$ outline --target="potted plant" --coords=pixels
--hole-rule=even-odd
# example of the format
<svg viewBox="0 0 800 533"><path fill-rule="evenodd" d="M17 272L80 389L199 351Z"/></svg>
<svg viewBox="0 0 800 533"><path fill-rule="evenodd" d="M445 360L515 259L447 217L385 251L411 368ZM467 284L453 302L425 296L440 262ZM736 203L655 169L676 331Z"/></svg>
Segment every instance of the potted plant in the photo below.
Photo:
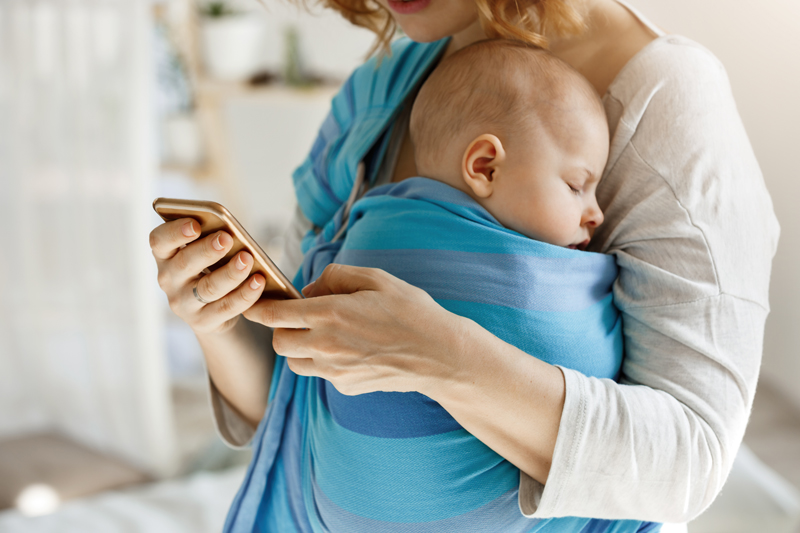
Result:
<svg viewBox="0 0 800 533"><path fill-rule="evenodd" d="M264 29L262 20L255 14L239 10L228 0L216 0L201 4L201 44L204 64L210 76L225 81L240 81L246 79L258 70Z"/></svg>

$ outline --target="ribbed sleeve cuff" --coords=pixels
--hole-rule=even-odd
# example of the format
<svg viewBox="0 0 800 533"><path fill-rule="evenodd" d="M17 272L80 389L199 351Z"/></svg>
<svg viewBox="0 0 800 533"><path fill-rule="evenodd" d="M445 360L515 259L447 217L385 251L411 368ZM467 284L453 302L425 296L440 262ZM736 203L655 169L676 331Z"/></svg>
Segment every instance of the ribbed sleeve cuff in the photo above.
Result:
<svg viewBox="0 0 800 533"><path fill-rule="evenodd" d="M565 378L565 401L560 422L553 459L545 486L524 473L520 471L519 508L523 515L530 518L546 518L568 516L567 510L560 510L560 502L572 473L572 469L586 425L587 408L586 401L587 394L584 376L578 372L559 366Z"/></svg>

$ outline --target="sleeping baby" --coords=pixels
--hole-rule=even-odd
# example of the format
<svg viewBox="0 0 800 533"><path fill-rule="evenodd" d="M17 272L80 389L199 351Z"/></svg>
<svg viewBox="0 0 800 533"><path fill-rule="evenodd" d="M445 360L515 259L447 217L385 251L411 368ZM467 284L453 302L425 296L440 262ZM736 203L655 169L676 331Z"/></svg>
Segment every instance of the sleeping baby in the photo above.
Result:
<svg viewBox="0 0 800 533"><path fill-rule="evenodd" d="M503 225L531 238L554 245L583 249L604 217L596 203L595 190L605 167L609 148L608 127L602 103L590 83L565 63L546 52L515 41L493 40L467 47L440 65L421 88L413 106L410 123L410 135L414 146L417 171L421 175L447 184L469 195Z"/></svg>
<svg viewBox="0 0 800 533"><path fill-rule="evenodd" d="M570 67L547 52L514 41L492 40L469 45L441 62L419 90L409 120L418 176L374 188L354 203L346 218L325 229L304 256L301 284L315 280L329 263L379 268L424 290L446 309L475 321L492 333L536 358L599 378L617 379L622 357L621 319L612 301L611 288L617 273L614 257L584 251L596 227L604 221L594 194L608 158L608 128L603 107L592 86ZM322 378L300 378L307 386L306 404L294 406L310 468L302 476L307 509L313 509L314 521L331 531L389 530L396 527L435 523L440 531L529 531L543 522L523 517L518 507L519 470L465 430L438 403L419 393L378 392L347 397ZM581 531L592 518L551 518L553 531ZM614 531L637 531L642 523L621 521ZM344 228L344 239L328 242L329 236Z"/></svg>

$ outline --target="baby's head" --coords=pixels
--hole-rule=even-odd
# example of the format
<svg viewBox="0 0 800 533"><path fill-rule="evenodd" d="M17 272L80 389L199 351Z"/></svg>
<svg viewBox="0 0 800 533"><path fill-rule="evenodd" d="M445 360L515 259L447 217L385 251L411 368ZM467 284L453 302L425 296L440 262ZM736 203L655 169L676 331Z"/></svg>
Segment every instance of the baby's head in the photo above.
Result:
<svg viewBox="0 0 800 533"><path fill-rule="evenodd" d="M602 103L591 84L571 67L548 52L516 41L488 40L465 47L443 61L422 86L412 109L410 127L418 174L444 182L469 194L506 227L538 240L560 246L583 248L604 218L595 199L595 190L607 162L609 143L608 128Z"/></svg>

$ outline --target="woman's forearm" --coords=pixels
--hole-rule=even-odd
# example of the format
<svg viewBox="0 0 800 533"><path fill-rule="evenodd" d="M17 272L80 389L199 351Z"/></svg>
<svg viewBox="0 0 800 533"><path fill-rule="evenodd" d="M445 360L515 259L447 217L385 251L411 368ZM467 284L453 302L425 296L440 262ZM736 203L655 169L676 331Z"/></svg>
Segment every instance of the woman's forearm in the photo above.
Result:
<svg viewBox="0 0 800 533"><path fill-rule="evenodd" d="M244 319L240 318L236 325L225 333L205 334L196 334L204 354L209 374L216 388L225 399L252 427L256 428L265 411L275 357L272 350L258 344Z"/></svg>
<svg viewBox="0 0 800 533"><path fill-rule="evenodd" d="M244 313L247 318L275 329L273 346L286 358L290 369L299 375L323 377L347 396L378 391L419 392L435 400L469 432L534 479L544 483L549 472L564 403L565 391L564 376L560 370L499 339L473 321L443 309L427 293L381 270L333 264L328 266L316 281L303 289L306 299L285 301L260 300Z"/></svg>
<svg viewBox="0 0 800 533"><path fill-rule="evenodd" d="M544 484L549 473L564 404L565 390L564 376L559 368L546 363L499 339L468 319L464 319L466 331L462 331L453 336L453 343L459 356L459 368L454 375L440 377L430 382L430 389L424 392L440 404L467 430L492 449L534 479Z"/></svg>

